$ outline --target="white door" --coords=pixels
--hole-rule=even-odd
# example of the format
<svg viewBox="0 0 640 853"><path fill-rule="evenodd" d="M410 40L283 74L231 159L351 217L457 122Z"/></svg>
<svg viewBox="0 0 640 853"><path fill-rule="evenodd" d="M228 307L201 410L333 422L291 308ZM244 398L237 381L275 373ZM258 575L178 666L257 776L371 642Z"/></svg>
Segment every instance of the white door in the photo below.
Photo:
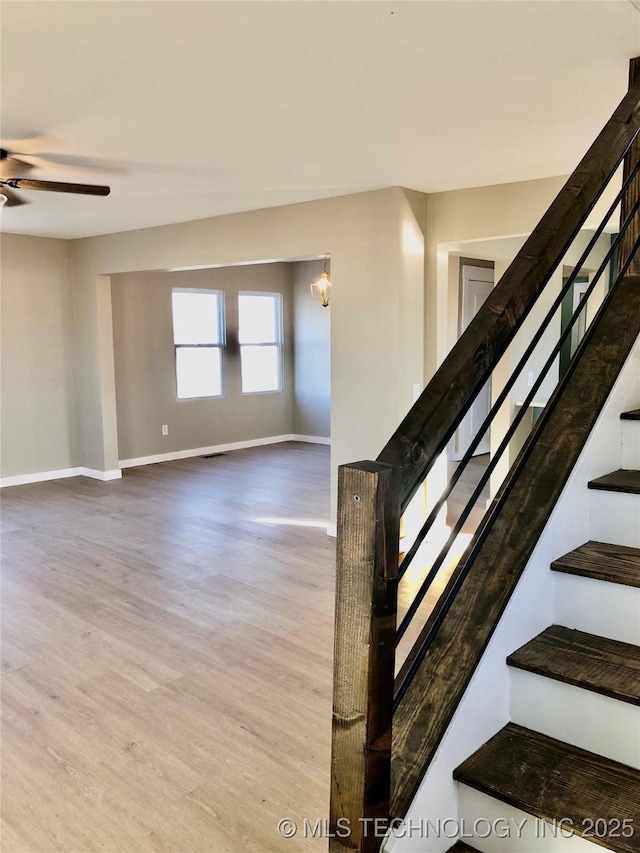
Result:
<svg viewBox="0 0 640 853"><path fill-rule="evenodd" d="M462 265L462 289L460 334L462 334L489 295L494 285L494 272L493 268ZM474 402L470 410L462 421L459 433L458 450L460 457L464 454L477 434L482 424L490 411L491 401L491 384L489 380ZM488 454L490 450L490 435L488 430L472 455Z"/></svg>

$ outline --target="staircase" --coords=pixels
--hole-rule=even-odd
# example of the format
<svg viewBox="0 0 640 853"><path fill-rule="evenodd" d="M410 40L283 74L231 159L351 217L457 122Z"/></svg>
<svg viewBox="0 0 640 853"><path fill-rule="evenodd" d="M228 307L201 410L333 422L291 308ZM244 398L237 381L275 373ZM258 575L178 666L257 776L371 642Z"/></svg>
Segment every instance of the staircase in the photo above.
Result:
<svg viewBox="0 0 640 853"><path fill-rule="evenodd" d="M502 667L509 672L511 720L452 770L457 790L457 819L448 821L462 837L450 848L435 818L448 812L429 809L434 793L408 812L409 826L427 818L437 829L430 835L422 833L422 846L413 847L400 839L386 848L396 853L448 850L452 853L581 853L599 849L640 853L640 576L640 420L635 412L616 413L616 405L640 395L640 354L636 353L637 365L623 373L576 474L577 480L559 506L558 526L565 529L578 521L572 514L583 496L586 500L579 509L590 519L581 529L587 532L618 528L610 543L592 539L547 563L546 571L554 599L553 623L502 658ZM602 468L603 460L622 461L623 478L582 476ZM615 423L623 431L621 450L614 448ZM458 723L458 730L469 727L469 714ZM550 530L551 552L556 534ZM484 682L495 683L495 676L489 675ZM611 489L602 486L614 479Z"/></svg>
<svg viewBox="0 0 640 853"><path fill-rule="evenodd" d="M511 722L454 770L454 778L459 784L459 806L465 827L479 827L481 836L498 817L507 822L509 834L500 839L493 830L488 838L468 838L451 848L458 853L475 849L485 853L588 851L599 846L622 853L640 852L640 548L590 541L552 562L551 569L563 578L556 586L555 614L561 624L554 624L508 656L506 663L511 669ZM589 489L605 492L592 505L600 530L607 522L607 501L611 492L627 494L627 536L640 541L640 496L640 470L623 469L588 482ZM640 422L632 443L640 463ZM637 411L624 413L622 419L640 421ZM617 606L624 596L624 607Z"/></svg>
<svg viewBox="0 0 640 853"><path fill-rule="evenodd" d="M470 853L585 853L597 847L640 853L640 408L640 335L640 59L631 61L631 89L466 330L376 460L343 465L339 471L330 850L334 853ZM443 544L437 541L438 518L480 443L541 351L544 363L516 411L509 409L508 427L493 440L489 465ZM462 556L454 556L458 535L504 455L514 448L520 424L544 382L556 387ZM494 405L444 488L431 474L463 418L491 379ZM583 250L577 253L573 242L622 164L623 184ZM412 499L423 488L429 507L420 530L400 546L400 521ZM590 270L589 285L566 327L557 317L581 269ZM558 371L559 353L582 324L585 333L562 377ZM620 229L603 258L592 255L614 214L620 212ZM515 365L507 379L500 364L505 354ZM434 830L444 819L456 832ZM398 616L398 600L407 609Z"/></svg>

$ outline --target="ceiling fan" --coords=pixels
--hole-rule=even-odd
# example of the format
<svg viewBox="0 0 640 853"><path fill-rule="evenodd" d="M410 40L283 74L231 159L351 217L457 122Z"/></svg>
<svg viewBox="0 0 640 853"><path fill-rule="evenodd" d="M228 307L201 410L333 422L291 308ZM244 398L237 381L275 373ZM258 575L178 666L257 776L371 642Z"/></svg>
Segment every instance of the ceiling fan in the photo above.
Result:
<svg viewBox="0 0 640 853"><path fill-rule="evenodd" d="M0 177L0 206L16 206L28 203L13 191L17 189L46 191L101 196L107 196L110 192L110 187L101 185L70 183L65 182L34 180L29 178L12 177ZM35 167L7 149L0 148L0 164L10 160L19 170L27 171Z"/></svg>

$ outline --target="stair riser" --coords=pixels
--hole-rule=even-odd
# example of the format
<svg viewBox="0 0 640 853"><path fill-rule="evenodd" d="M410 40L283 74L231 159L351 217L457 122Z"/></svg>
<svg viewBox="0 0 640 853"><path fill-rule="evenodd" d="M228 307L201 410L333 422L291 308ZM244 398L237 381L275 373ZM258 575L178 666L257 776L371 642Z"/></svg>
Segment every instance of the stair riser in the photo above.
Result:
<svg viewBox="0 0 640 853"><path fill-rule="evenodd" d="M640 645L640 589L594 579L554 572L554 623L619 641Z"/></svg>
<svg viewBox="0 0 640 853"><path fill-rule="evenodd" d="M640 421L622 420L621 423L622 445L621 456L621 468L626 469L640 469Z"/></svg>
<svg viewBox="0 0 640 853"><path fill-rule="evenodd" d="M640 495L629 494L598 490L590 490L590 538L594 540L633 547L640 547Z"/></svg>
<svg viewBox="0 0 640 853"><path fill-rule="evenodd" d="M555 680L519 669L511 668L511 721L570 744L640 769L640 707Z"/></svg>
<svg viewBox="0 0 640 853"><path fill-rule="evenodd" d="M537 818L503 802L465 785L458 783L460 814L464 816L465 828L473 827L477 820L482 835L487 832L487 823L493 827L498 820L498 827L508 826L512 829L510 837L500 838L495 832L484 839L475 834L473 838L464 838L465 841L483 853L564 853L602 853L603 848L579 836L563 837L559 827L557 831L557 837L553 837L552 827Z"/></svg>

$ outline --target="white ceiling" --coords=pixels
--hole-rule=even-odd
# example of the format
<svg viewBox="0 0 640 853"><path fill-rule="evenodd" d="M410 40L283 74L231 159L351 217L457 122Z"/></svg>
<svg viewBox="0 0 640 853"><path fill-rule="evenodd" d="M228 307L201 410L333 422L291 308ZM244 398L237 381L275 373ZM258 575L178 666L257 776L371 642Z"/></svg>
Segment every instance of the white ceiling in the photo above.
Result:
<svg viewBox="0 0 640 853"><path fill-rule="evenodd" d="M269 2L186 2L119 2L5 0L2 4L2 139L17 151L43 153L58 159L77 157L100 168L81 168L50 162L30 175L42 179L110 183L113 192L107 199L29 192L30 205L2 211L2 230L71 238L145 227L395 185L431 192L563 174L571 171L626 90L628 58L640 52L640 12L631 0L505 1L474 0Z"/></svg>

